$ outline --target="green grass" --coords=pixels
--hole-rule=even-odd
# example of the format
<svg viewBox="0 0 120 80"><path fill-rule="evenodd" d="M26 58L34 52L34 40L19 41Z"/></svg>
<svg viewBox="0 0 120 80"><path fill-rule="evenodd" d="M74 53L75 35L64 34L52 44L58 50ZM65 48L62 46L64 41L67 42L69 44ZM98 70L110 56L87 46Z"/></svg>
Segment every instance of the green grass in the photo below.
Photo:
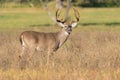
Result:
<svg viewBox="0 0 120 80"><path fill-rule="evenodd" d="M27 8L22 10L21 7L19 10L19 8L17 9L0 9L1 13L0 14L0 28L15 28L28 27L49 26L53 25L53 23L51 19L49 17L46 11L45 10L37 9L32 8L32 9ZM80 20L79 25L82 26L92 26L90 25L95 26L100 26L102 27L103 25L108 26L119 26L120 24L120 17L119 19L120 15L119 16L120 12L120 8L92 8L88 9L86 8L84 9L79 9L80 15ZM52 10L53 13L55 13L55 9L54 11Z"/></svg>
<svg viewBox="0 0 120 80"><path fill-rule="evenodd" d="M83 9L81 13L81 19L80 23L84 25L105 25L109 26L114 25L120 25L120 17L119 19L120 15L119 16L120 12L120 8L102 8L104 9L100 8L96 8L94 9Z"/></svg>
<svg viewBox="0 0 120 80"><path fill-rule="evenodd" d="M39 25L37 26L42 25L43 25L48 23L49 25L50 21L51 20L47 19L48 18L44 16L47 16L42 13L42 17L41 15L40 17L41 13L31 13L33 14L27 13L5 13L0 15L2 16L0 18L1 18L0 22L1 26L0 24L1 27L11 28L12 26L12 28L17 27L18 27L18 28L23 26L24 27L35 25ZM44 20L45 18L46 22Z"/></svg>
<svg viewBox="0 0 120 80"><path fill-rule="evenodd" d="M4 12L4 11L0 13L0 28L13 28L28 27L37 26L46 25L47 26L53 23L51 21L48 17L49 17L46 12L42 11L37 11L37 10L34 12L28 12L30 11L26 12L26 10L24 13L24 10L19 12L15 11L14 12L14 8L13 11Z"/></svg>

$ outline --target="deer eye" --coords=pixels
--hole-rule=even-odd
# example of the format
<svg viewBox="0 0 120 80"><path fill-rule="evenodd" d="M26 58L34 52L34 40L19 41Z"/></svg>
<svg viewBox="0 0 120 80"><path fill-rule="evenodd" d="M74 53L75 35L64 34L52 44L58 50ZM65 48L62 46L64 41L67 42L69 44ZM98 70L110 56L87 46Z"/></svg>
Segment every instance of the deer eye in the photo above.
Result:
<svg viewBox="0 0 120 80"><path fill-rule="evenodd" d="M65 28L67 28L67 25L64 25Z"/></svg>
<svg viewBox="0 0 120 80"><path fill-rule="evenodd" d="M68 27L70 26L65 26L66 29L70 28Z"/></svg>

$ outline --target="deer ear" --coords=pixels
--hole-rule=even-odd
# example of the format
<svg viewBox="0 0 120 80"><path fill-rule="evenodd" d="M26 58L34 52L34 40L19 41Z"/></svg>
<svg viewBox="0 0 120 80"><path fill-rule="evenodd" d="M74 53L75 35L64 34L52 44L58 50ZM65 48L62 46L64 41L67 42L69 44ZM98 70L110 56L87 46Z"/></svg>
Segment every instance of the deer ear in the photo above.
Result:
<svg viewBox="0 0 120 80"><path fill-rule="evenodd" d="M72 28L76 27L77 26L77 22L75 22L71 24Z"/></svg>
<svg viewBox="0 0 120 80"><path fill-rule="evenodd" d="M63 22L59 20L56 20L57 24L61 27L65 27L67 25L63 24L66 22L64 20Z"/></svg>
<svg viewBox="0 0 120 80"><path fill-rule="evenodd" d="M65 25L63 23L59 22L56 23L61 27L65 27Z"/></svg>

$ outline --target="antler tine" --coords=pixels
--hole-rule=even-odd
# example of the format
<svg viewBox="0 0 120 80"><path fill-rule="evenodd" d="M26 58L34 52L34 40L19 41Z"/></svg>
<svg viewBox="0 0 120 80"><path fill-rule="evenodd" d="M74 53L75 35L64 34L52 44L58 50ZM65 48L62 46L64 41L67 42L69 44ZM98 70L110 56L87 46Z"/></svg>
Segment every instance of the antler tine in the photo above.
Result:
<svg viewBox="0 0 120 80"><path fill-rule="evenodd" d="M77 10L74 8L73 8L75 16L77 20L78 23L80 15L78 11L79 10Z"/></svg>
<svg viewBox="0 0 120 80"><path fill-rule="evenodd" d="M58 13L59 9L57 9L56 14L56 20L59 21L58 19L59 15Z"/></svg>
<svg viewBox="0 0 120 80"><path fill-rule="evenodd" d="M67 21L65 20L62 21L57 18L60 16L59 10L61 9L57 9L56 14L56 21L58 22L65 23Z"/></svg>

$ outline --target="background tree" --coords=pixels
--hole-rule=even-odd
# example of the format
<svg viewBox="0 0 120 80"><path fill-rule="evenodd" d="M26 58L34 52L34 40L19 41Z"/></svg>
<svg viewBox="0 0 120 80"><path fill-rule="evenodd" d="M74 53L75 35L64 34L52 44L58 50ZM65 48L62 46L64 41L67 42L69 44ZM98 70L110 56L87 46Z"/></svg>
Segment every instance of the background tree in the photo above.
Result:
<svg viewBox="0 0 120 80"><path fill-rule="evenodd" d="M72 4L76 6L89 7L120 7L120 0L71 0ZM29 7L37 7L41 5L40 2L42 0L0 0L0 5L2 5L3 6L6 2L9 6L9 3L13 2L11 3L16 3L16 6L18 4L22 4L29 5ZM43 0L43 2L47 1L48 2L56 2L56 4L55 4L57 8L60 7L58 8L63 8L64 6L64 2L69 1L67 0Z"/></svg>
<svg viewBox="0 0 120 80"><path fill-rule="evenodd" d="M63 8L64 6L63 1L65 0L56 0L56 8Z"/></svg>

